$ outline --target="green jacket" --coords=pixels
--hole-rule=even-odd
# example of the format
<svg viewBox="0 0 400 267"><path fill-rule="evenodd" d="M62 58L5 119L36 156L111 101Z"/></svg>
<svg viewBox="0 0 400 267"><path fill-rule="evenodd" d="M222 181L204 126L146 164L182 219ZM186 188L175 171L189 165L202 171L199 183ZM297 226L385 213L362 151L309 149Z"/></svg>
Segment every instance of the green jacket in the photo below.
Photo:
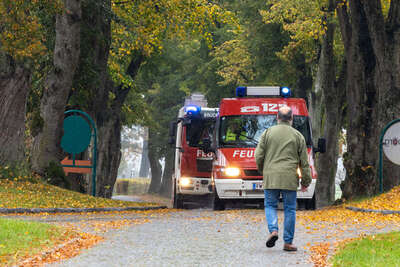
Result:
<svg viewBox="0 0 400 267"><path fill-rule="evenodd" d="M282 122L277 125L271 127L265 131L262 135L255 151L256 162L258 169L263 175L263 189L274 189L297 190L299 183L299 178L297 173L297 169L299 166L302 174L301 184L307 188L311 182L311 174L305 140L301 133L292 127L286 122Z"/></svg>

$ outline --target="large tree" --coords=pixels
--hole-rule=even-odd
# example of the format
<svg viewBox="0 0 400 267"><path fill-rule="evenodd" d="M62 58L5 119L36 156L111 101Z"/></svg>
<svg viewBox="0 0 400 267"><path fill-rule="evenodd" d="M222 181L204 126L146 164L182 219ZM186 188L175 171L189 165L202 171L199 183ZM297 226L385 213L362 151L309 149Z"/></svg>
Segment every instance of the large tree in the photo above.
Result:
<svg viewBox="0 0 400 267"><path fill-rule="evenodd" d="M375 0L367 1L353 0L348 2L341 3L337 9L344 43L347 66L347 98L348 108L347 137L348 151L344 163L347 171L347 175L342 187L344 197L349 198L362 195L371 195L377 192L378 186L377 177L379 138L380 132L386 124L400 115L400 26L400 1L383 1ZM384 188L387 190L400 183L400 168L385 160L384 177ZM382 3L390 7L389 9L383 8Z"/></svg>
<svg viewBox="0 0 400 267"><path fill-rule="evenodd" d="M314 143L318 137L325 137L327 144L327 153L317 155L317 168L318 176L315 193L316 203L318 207L329 205L335 200L335 178L338 154L338 139L342 120L343 92L343 75L336 75L341 66L336 66L341 55L334 50L335 39L336 19L334 14L336 2L332 0L326 1L308 1L300 0L292 1L288 0L284 1L269 0L270 8L262 13L267 23L281 23L286 31L290 34L291 40L283 49L280 55L283 59L289 60L297 58L297 62L304 62L304 64L295 64L296 73L301 73L299 69L308 69L315 70L312 79L312 85L308 82L300 82L303 88L298 95L302 97L307 96L313 128ZM299 57L305 59L299 61Z"/></svg>
<svg viewBox="0 0 400 267"><path fill-rule="evenodd" d="M44 32L41 23L41 18L44 13L49 14L54 14L58 9L58 4L54 1L41 0L32 2L19 0L4 0L0 2L0 116L0 156L0 164L19 164L24 160L25 152L25 128L26 108L28 99L28 95L31 89L32 73L38 70L37 66L42 62L41 58L45 57L47 52L45 44Z"/></svg>
<svg viewBox="0 0 400 267"><path fill-rule="evenodd" d="M69 94L72 88L73 78L79 62L80 44L81 14L81 0L64 0L63 11L56 15L55 35L56 33L52 65L52 69L45 79L45 82L40 107L40 116L43 123L41 128L35 138L32 154L32 166L33 170L43 175L51 162L59 162L62 157L60 145L62 130L62 123Z"/></svg>

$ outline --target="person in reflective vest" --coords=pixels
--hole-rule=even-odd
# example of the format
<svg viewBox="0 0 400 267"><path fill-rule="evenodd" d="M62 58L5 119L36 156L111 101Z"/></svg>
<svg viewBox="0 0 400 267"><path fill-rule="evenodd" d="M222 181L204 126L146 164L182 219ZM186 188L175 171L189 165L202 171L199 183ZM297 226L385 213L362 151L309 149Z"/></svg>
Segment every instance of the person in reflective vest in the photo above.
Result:
<svg viewBox="0 0 400 267"><path fill-rule="evenodd" d="M246 132L240 129L241 128L238 124L234 123L229 126L226 133L225 140L226 142L243 141L247 140L246 136L247 136Z"/></svg>

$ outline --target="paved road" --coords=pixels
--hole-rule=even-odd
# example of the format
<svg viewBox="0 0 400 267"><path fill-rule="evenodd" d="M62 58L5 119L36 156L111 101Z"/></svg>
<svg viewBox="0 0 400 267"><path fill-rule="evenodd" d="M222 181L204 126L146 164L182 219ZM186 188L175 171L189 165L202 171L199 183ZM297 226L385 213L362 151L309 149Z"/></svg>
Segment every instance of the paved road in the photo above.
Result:
<svg viewBox="0 0 400 267"><path fill-rule="evenodd" d="M282 231L275 247L270 249L265 247L265 243L267 235L263 209L250 209L219 211L214 211L207 209L195 209L182 211L135 213L74 215L19 217L24 219L41 221L60 224L71 223L88 232L96 232L88 221L104 222L122 219L138 222L115 230L96 233L105 236L105 241L73 258L50 266L213 266L311 266L307 244L314 244L325 241L333 241L338 237L326 232L326 226L322 235L320 231L312 231L298 222L294 242L299 248L298 252L283 252ZM353 231L349 227L343 236L358 236L360 229ZM366 229L364 233L374 233L375 229L370 230ZM282 230L282 214L280 210L279 215ZM297 214L300 219L304 211L298 211ZM340 224L336 226L337 230L341 228Z"/></svg>

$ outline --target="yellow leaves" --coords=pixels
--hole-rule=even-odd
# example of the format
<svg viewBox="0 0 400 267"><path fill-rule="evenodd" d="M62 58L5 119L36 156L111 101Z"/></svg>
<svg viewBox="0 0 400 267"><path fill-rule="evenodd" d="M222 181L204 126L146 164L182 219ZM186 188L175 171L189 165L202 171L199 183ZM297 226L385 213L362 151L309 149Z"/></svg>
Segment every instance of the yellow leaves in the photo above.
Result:
<svg viewBox="0 0 400 267"><path fill-rule="evenodd" d="M84 208L107 207L145 206L151 206L154 204L145 203L127 202L101 198L97 198L84 194L79 193L40 183L32 183L24 181L13 181L0 179L0 207L3 208Z"/></svg>
<svg viewBox="0 0 400 267"><path fill-rule="evenodd" d="M87 249L91 247L104 240L104 238L102 237L86 233L73 234L69 233L64 233L66 234L57 240L55 248L48 247L43 249L44 252L38 254L31 257L19 260L18 266L40 266L76 256L84 249Z"/></svg>
<svg viewBox="0 0 400 267"><path fill-rule="evenodd" d="M162 51L163 47L163 40L169 39L178 40L183 40L193 36L198 36L204 38L210 45L212 41L211 29L217 21L221 23L228 23L234 25L238 24L235 20L232 12L227 12L217 5L205 0L191 1L193 0L151 0L145 1L113 1L112 9L118 18L112 22L112 44L109 63L110 69L112 76L115 81L127 80L131 79L125 75L125 71L133 53L140 53L145 56L149 56L154 53Z"/></svg>
<svg viewBox="0 0 400 267"><path fill-rule="evenodd" d="M272 6L267 10L261 10L260 13L265 23L277 23L282 24L284 30L288 32L292 41L289 45L284 48L282 52L277 55L284 59L289 60L292 52L299 48L303 50L306 56L308 62L312 61L315 57L316 50L315 47L315 40L319 40L325 33L326 29L326 17L334 16L321 10L327 7L327 1L291 0L270 0L266 3Z"/></svg>
<svg viewBox="0 0 400 267"><path fill-rule="evenodd" d="M57 12L61 6L59 1L42 0L32 1L28 1L16 0L12 1L8 0L0 1L0 24L2 25L2 29L0 32L0 44L2 50L11 55L17 60L21 60L27 58L36 59L46 53L46 48L44 44L44 30L36 11L39 8L49 8L48 13Z"/></svg>
<svg viewBox="0 0 400 267"><path fill-rule="evenodd" d="M398 186L393 188L388 192L384 194L379 195L373 198L365 200L359 203L348 203L347 205L365 209L386 210L400 210L400 186ZM373 167L371 166L367 166L362 170L365 171L369 169Z"/></svg>
<svg viewBox="0 0 400 267"><path fill-rule="evenodd" d="M312 262L314 263L314 267L323 267L327 266L327 260L330 247L330 243L328 242L323 242L310 247L311 255L310 257Z"/></svg>
<svg viewBox="0 0 400 267"><path fill-rule="evenodd" d="M250 80L254 78L255 74L252 67L253 61L250 54L242 40L233 39L225 42L220 46L216 48L212 54L216 60L220 62L217 72L224 80L218 83L222 85L235 84L246 84Z"/></svg>

